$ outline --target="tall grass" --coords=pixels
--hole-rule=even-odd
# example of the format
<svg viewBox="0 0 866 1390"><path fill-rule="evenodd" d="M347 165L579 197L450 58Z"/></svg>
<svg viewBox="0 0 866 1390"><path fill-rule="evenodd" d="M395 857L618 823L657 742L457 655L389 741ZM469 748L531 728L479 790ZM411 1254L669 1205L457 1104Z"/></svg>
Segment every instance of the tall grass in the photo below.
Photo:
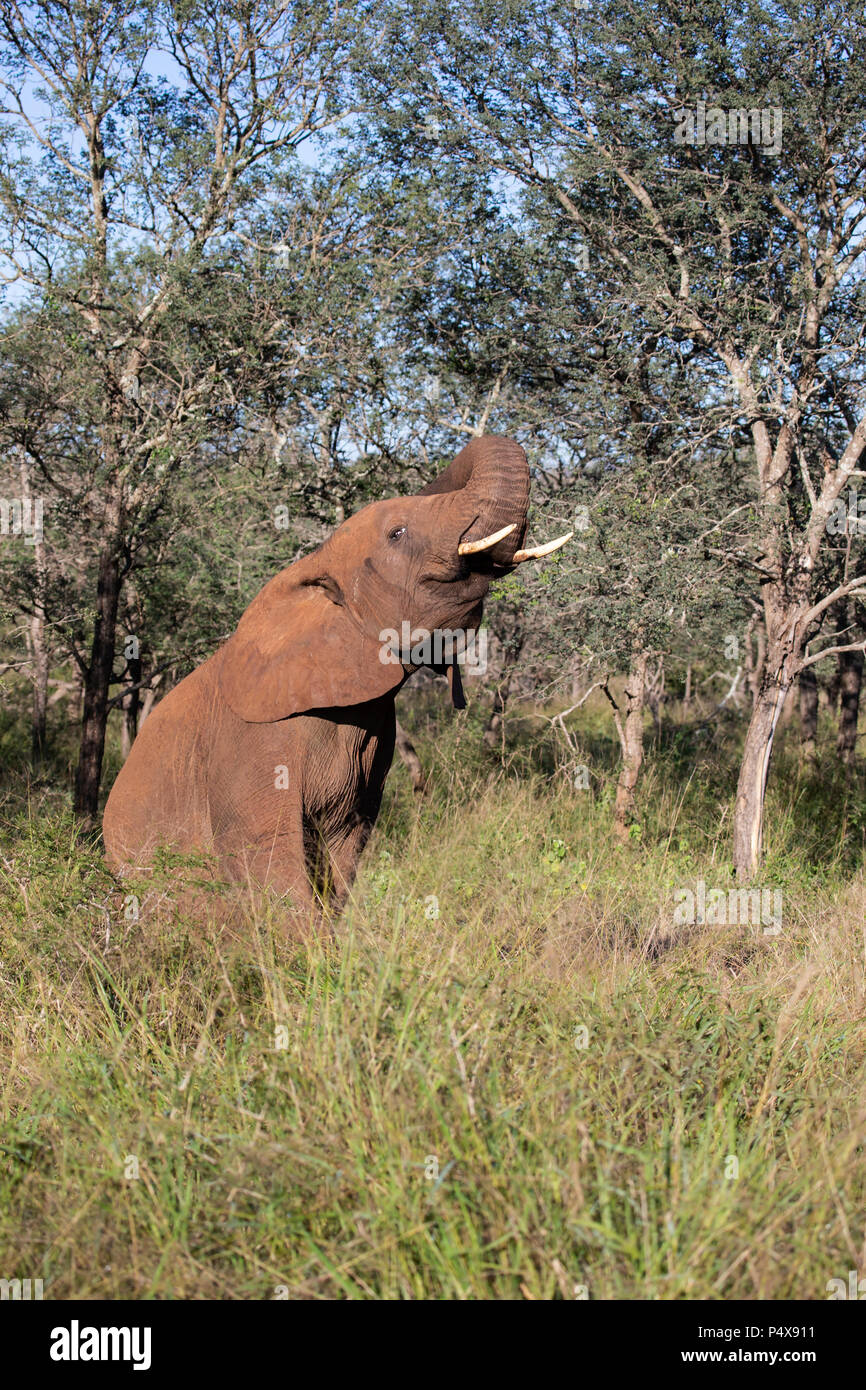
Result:
<svg viewBox="0 0 866 1390"><path fill-rule="evenodd" d="M825 1298L828 1279L866 1270L864 1243L866 1105L862 789L828 772L807 773L782 749L768 810L768 858L762 881L783 891L784 929L674 925L674 895L697 880L727 888L734 735L673 736L650 758L641 792L641 818L630 843L619 847L610 831L614 756L601 719L588 712L581 731L593 777L582 792L557 773L554 747L540 720L516 731L500 756L482 752L472 717L442 729L416 718L420 750L433 771L430 795L419 804L398 767L351 904L332 940L299 945L287 938L278 906L193 913L183 907L183 875L172 861L118 890L94 845L80 840L55 791L34 789L29 806L7 793L0 864L0 1277L43 1278L46 1298Z"/></svg>

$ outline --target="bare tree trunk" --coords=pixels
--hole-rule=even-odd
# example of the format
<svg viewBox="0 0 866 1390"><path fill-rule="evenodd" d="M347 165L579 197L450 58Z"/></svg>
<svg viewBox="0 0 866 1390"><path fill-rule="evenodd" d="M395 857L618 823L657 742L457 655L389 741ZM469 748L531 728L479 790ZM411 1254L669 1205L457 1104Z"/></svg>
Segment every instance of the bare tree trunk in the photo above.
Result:
<svg viewBox="0 0 866 1390"><path fill-rule="evenodd" d="M685 688L682 703L682 709L684 715L690 710L692 699L692 666L689 664L686 671Z"/></svg>
<svg viewBox="0 0 866 1390"><path fill-rule="evenodd" d="M490 714L483 733L483 740L486 746L492 749L496 747L500 738L500 734L505 708L505 699L501 685L497 685L495 692Z"/></svg>
<svg viewBox="0 0 866 1390"><path fill-rule="evenodd" d="M123 760L127 758L138 732L141 706L141 689L137 688L130 691L122 700L123 719L121 731L121 748ZM129 657L127 663L127 673L130 684L136 684L142 680L142 664L140 658Z"/></svg>
<svg viewBox="0 0 866 1390"><path fill-rule="evenodd" d="M760 862L763 838L764 802L775 731L787 693L787 686L778 678L764 683L754 708L747 733L738 783L734 822L734 864L739 878L745 880L753 877Z"/></svg>
<svg viewBox="0 0 866 1390"><path fill-rule="evenodd" d="M645 684L645 700L650 710L654 725L654 740L656 748L660 745L662 729L661 707L665 697L665 682L664 657L659 660L659 666L652 676L648 675Z"/></svg>
<svg viewBox="0 0 866 1390"><path fill-rule="evenodd" d="M752 697L753 709L758 701L766 660L766 631L764 622L760 614L754 614L747 626L744 640L745 654L745 680Z"/></svg>
<svg viewBox="0 0 866 1390"><path fill-rule="evenodd" d="M47 722L47 706L49 663L49 656L45 641L44 576L44 547L41 542L37 542L37 595L30 625L30 641L33 664L33 678L34 682L32 716L32 758L34 769L42 765L45 753Z"/></svg>
<svg viewBox="0 0 866 1390"><path fill-rule="evenodd" d="M798 704L798 693L794 686L792 685L785 700L778 727L781 729L786 729L790 723L794 713L795 708Z"/></svg>
<svg viewBox="0 0 866 1390"><path fill-rule="evenodd" d="M122 705L121 744L121 755L124 763L128 757L138 731L138 701L133 708L133 696L138 692L134 692L124 698Z"/></svg>
<svg viewBox="0 0 866 1390"><path fill-rule="evenodd" d="M78 764L75 777L74 810L87 824L92 824L97 815L101 774L108 714L108 702L114 662L117 618L121 579L117 547L114 541L115 532L108 528L110 537L109 545L100 556L97 589L97 599L91 655L84 683L84 704Z"/></svg>
<svg viewBox="0 0 866 1390"><path fill-rule="evenodd" d="M582 696L585 679L584 664L581 656L575 656L572 662L570 675L571 687L571 697L572 701L576 701Z"/></svg>
<svg viewBox="0 0 866 1390"><path fill-rule="evenodd" d="M643 724L648 656L645 651L635 654L628 677L626 692L627 708L624 724L616 713L616 720L623 760L616 791L614 822L614 833L621 839L628 838L628 827L634 811L635 791L643 759L644 749L644 731Z"/></svg>
<svg viewBox="0 0 866 1390"><path fill-rule="evenodd" d="M152 685L144 691L140 715L138 725L139 730L149 715L157 698L158 688L162 681L162 675L160 674L153 678Z"/></svg>
<svg viewBox="0 0 866 1390"><path fill-rule="evenodd" d="M414 792L419 795L424 795L427 781L424 770L413 743L398 719L396 723L396 747L401 758L408 770L411 778Z"/></svg>
<svg viewBox="0 0 866 1390"><path fill-rule="evenodd" d="M33 612L29 620L27 637L32 673L33 688L31 734L31 756L34 769L38 769L43 762L45 749L48 693L49 658L45 640L46 615L45 610L46 557L44 543L41 533L34 536L34 558L36 577ZM26 462L22 460L20 469L22 492L22 497L32 497L32 479Z"/></svg>
<svg viewBox="0 0 866 1390"><path fill-rule="evenodd" d="M138 732L153 708L162 678L160 673L153 678L153 686L132 692L123 701L123 722L121 728L121 750L123 761L127 759ZM141 680L140 660L137 664L138 674L134 679ZM135 705L127 703L135 697Z"/></svg>
<svg viewBox="0 0 866 1390"><path fill-rule="evenodd" d="M73 689L68 706L69 716L69 724L80 725L83 717L84 699L84 686L85 682L84 675L77 663L73 663L72 678Z"/></svg>
<svg viewBox="0 0 866 1390"><path fill-rule="evenodd" d="M516 670L516 665L526 641L526 628L522 615L518 613L510 630L508 626L508 613L503 616L505 628L497 632L497 638L502 648L502 663L491 710L483 735L484 744L493 750L499 744L503 760L505 751L505 712Z"/></svg>
<svg viewBox="0 0 866 1390"><path fill-rule="evenodd" d="M801 405L786 419L773 443L761 409L759 394L751 377L751 364L741 359L729 344L722 354L748 414L761 487L759 509L763 516L762 565L766 577L761 589L767 652L761 681L746 738L737 791L733 830L735 870L740 881L749 881L757 871L762 851L764 801L775 733L785 700L804 661L804 644L809 642L814 623L828 606L848 596L860 580L839 586L816 605L811 600L814 574L829 514L866 448L866 419L859 420L837 462L827 461L820 495L812 495L812 512L804 532L790 555L782 517L785 503L784 482L794 458ZM806 326L807 362L819 356L820 314L813 314ZM808 368L796 391L804 398L814 379Z"/></svg>
<svg viewBox="0 0 866 1390"><path fill-rule="evenodd" d="M839 687L840 703L837 745L837 751L843 764L850 768L854 765L856 754L856 746L864 657L862 651L853 651L839 653Z"/></svg>
<svg viewBox="0 0 866 1390"><path fill-rule="evenodd" d="M802 648L796 636L796 607L793 603L783 604L777 594L764 596L772 618L763 675L746 736L738 783L734 819L734 865L738 878L744 881L752 879L760 863L763 842L764 802L775 734L784 705L798 670Z"/></svg>
<svg viewBox="0 0 866 1390"><path fill-rule="evenodd" d="M760 864L763 844L764 804L775 735L788 696L801 669L804 637L803 621L810 609L811 565L804 561L789 577L766 583L763 587L763 623L756 614L756 631L764 636L764 657L754 705L746 735L738 782L733 824L733 856L736 875L742 883L753 879ZM768 563L782 573L782 542L775 521L771 520L765 545ZM774 484L765 495L776 504L779 496ZM770 467L765 457L763 466Z"/></svg>
<svg viewBox="0 0 866 1390"><path fill-rule="evenodd" d="M840 693L840 683L841 673L838 659L830 676L819 688L819 698L829 712L835 712L838 706Z"/></svg>
<svg viewBox="0 0 866 1390"><path fill-rule="evenodd" d="M818 684L814 667L806 667L798 677L800 729L801 734L800 751L801 758L814 760L816 753L816 743L819 707Z"/></svg>

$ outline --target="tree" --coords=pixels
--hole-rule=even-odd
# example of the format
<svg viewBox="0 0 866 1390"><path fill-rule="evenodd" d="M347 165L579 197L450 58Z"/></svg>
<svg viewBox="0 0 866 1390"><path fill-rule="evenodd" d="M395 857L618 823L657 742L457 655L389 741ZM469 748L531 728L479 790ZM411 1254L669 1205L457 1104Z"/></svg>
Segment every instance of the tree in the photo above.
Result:
<svg viewBox="0 0 866 1390"><path fill-rule="evenodd" d="M736 450L745 435L751 446L751 479L716 518L712 548L760 589L767 653L745 741L734 816L734 863L742 879L755 874L761 854L764 798L775 732L785 699L798 674L827 652L813 647L825 611L866 586L866 574L855 574L824 592L814 579L829 516L860 467L866 445L866 412L862 368L864 289L859 273L866 244L866 79L861 61L865 25L859 5L753 4L735 16L718 0L684 10L666 3L581 5L543 0L518 8L509 3L480 3L470 8L445 1L393 10L387 64L371 74L370 99L379 109L382 137L472 169L504 206L513 203L549 237L582 238L605 312L572 322L573 343L589 352L599 331L618 348L595 353L599 381L614 391L622 385L623 352L632 344L635 363L678 361L684 367L675 412L694 440Z"/></svg>
<svg viewBox="0 0 866 1390"><path fill-rule="evenodd" d="M440 139L446 152L461 138L422 102L416 130L384 76L375 94L378 120L369 133L372 151L390 169L396 186L410 174L423 185L428 205L448 209L452 226L462 229L396 306L405 337L407 365L425 384L407 413L417 438L488 428L513 434L525 443L533 467L535 508L532 523L545 536L573 528L576 539L555 565L514 581L503 613L520 612L516 632L525 660L545 654L548 670L559 668L559 683L567 682L577 660L604 685L613 673L626 670L627 708L621 713L608 689L623 760L616 803L616 830L626 835L643 755L643 717L647 670L658 671L665 653L682 650L685 633L696 643L700 617L704 650L744 623L742 604L731 597L736 575L713 543L717 521L744 472L737 450L693 439L694 395L715 388L690 353L610 308L615 287L589 260L585 236L550 210L536 189L512 190L504 207L496 167L478 158L431 159L430 140ZM507 670L497 686L493 718L497 722L510 681ZM730 408L721 400L714 414L733 431Z"/></svg>
<svg viewBox="0 0 866 1390"><path fill-rule="evenodd" d="M242 240L262 191L303 142L332 126L352 106L347 81L366 17L363 4L344 15L319 2L298 7L280 0L245 0L217 5L190 0L102 5L86 0L46 0L36 8L6 0L0 9L0 92L3 116L0 191L6 216L0 242L7 284L18 284L31 323L58 352L42 418L52 424L37 440L21 412L6 419L6 430L43 484L76 508L94 549L88 650L76 649L85 687L82 732L74 808L87 819L96 813L122 586L134 568L148 527L169 508L173 486L217 422L226 429L267 361L283 322L246 281Z"/></svg>

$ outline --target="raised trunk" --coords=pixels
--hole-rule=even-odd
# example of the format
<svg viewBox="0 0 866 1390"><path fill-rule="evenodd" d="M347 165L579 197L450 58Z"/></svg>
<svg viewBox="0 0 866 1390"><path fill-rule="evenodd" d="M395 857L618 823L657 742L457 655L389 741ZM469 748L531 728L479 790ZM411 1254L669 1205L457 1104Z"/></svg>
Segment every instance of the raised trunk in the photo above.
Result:
<svg viewBox="0 0 866 1390"><path fill-rule="evenodd" d="M860 697L864 660L863 652L858 651L839 653L839 695L840 703L837 748L840 759L849 768L853 766L855 759Z"/></svg>
<svg viewBox="0 0 866 1390"><path fill-rule="evenodd" d="M806 667L798 677L800 729L801 734L800 747L800 756L804 759L814 759L816 752L816 742L819 706L818 684L814 667Z"/></svg>
<svg viewBox="0 0 866 1390"><path fill-rule="evenodd" d="M644 710L648 656L642 652L635 655L628 677L626 692L627 708L624 724L617 715L617 727L623 760L616 791L614 822L615 834L621 839L628 838L628 826L633 816L636 788L643 759L644 741L643 714Z"/></svg>
<svg viewBox="0 0 866 1390"><path fill-rule="evenodd" d="M463 492L467 518L466 541L477 540L512 523L516 530L485 553L496 565L507 565L525 540L530 478L525 451L513 440L499 436L487 435L471 440L441 474L422 489L418 495L432 495L453 492Z"/></svg>
<svg viewBox="0 0 866 1390"><path fill-rule="evenodd" d="M116 545L112 545L100 555L94 629L90 660L84 682L84 701L79 758L75 779L74 810L87 823L92 823L98 812L99 791L108 713L108 702L114 662L117 618L120 589L120 570Z"/></svg>

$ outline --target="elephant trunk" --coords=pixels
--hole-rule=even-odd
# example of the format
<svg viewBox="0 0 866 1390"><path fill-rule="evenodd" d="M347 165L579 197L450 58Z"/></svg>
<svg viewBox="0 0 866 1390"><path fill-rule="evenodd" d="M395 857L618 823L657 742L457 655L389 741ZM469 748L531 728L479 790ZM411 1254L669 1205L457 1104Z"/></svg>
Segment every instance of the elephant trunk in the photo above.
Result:
<svg viewBox="0 0 866 1390"><path fill-rule="evenodd" d="M530 482L528 463L524 449L511 438L490 435L472 439L440 475L423 489L419 496L462 491L466 504L467 529L461 539L468 544L510 527L514 528L491 548L485 548L484 553L497 565L508 565L525 540Z"/></svg>

